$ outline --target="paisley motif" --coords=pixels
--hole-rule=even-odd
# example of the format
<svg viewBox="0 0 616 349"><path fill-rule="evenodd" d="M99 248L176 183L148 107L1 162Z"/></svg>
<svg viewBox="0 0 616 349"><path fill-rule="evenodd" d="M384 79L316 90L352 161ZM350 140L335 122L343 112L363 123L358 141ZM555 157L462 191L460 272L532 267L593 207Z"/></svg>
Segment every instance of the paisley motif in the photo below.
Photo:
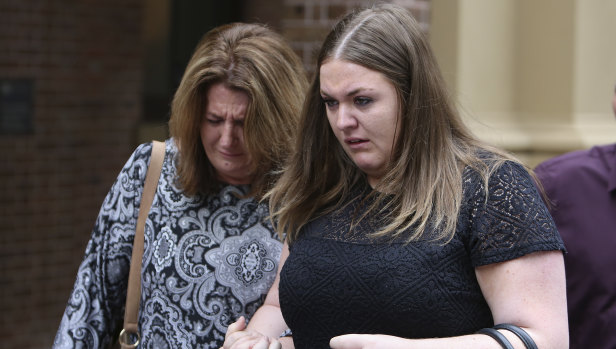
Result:
<svg viewBox="0 0 616 349"><path fill-rule="evenodd" d="M182 321L183 317L182 312L177 306L169 302L166 296L158 289L145 303L142 313L143 323L141 324L143 348L189 348L192 341L190 333Z"/></svg>
<svg viewBox="0 0 616 349"><path fill-rule="evenodd" d="M273 238L267 229L259 224L246 231L240 236L229 237L222 242L218 248L213 248L206 253L205 258L210 265L215 266L216 278L221 284L230 288L234 295L245 303L254 301L257 294L267 292L275 276L277 265L277 257L281 252L280 242Z"/></svg>
<svg viewBox="0 0 616 349"><path fill-rule="evenodd" d="M154 251L154 260L153 262L157 272L160 272L162 269L171 265L173 259L173 255L175 251L175 244L176 236L172 233L171 229L167 227L163 227L158 235L153 247Z"/></svg>
<svg viewBox="0 0 616 349"><path fill-rule="evenodd" d="M182 279L192 282L198 282L209 275L207 274L212 272L205 263L204 253L213 245L212 240L199 231L192 231L184 236L180 241L177 248L176 269Z"/></svg>
<svg viewBox="0 0 616 349"><path fill-rule="evenodd" d="M282 246L267 218L269 214L267 206L245 196L250 189L246 186L226 186L217 195L188 197L177 188L175 179L177 150L174 140L166 141L166 154L155 197L146 223L145 240L141 279L142 295L139 319L143 348L219 348L222 344L227 326L240 316L247 316L253 313L263 301L277 271L277 264ZM123 168L104 201L98 216L68 304L55 340L54 348L104 347L117 338L115 331L122 323L127 281L138 209L151 150L151 143L138 146Z"/></svg>

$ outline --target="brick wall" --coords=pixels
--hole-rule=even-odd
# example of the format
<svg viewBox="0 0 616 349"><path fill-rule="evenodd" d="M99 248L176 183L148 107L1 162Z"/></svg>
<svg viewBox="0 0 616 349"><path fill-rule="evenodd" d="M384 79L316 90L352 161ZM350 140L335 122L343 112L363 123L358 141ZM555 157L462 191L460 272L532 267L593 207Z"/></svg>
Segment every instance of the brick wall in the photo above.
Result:
<svg viewBox="0 0 616 349"><path fill-rule="evenodd" d="M316 57L322 41L332 27L340 17L355 8L368 6L378 1L354 0L284 0L283 13L280 24L282 33L291 41L293 47L302 59L309 74L313 73ZM397 0L392 2L409 9L427 32L428 31L430 11L429 0Z"/></svg>
<svg viewBox="0 0 616 349"><path fill-rule="evenodd" d="M13 78L28 81L32 87L31 102L32 120L25 132L14 134L10 132L0 133L0 262L0 348L49 348L51 344L75 278L76 272L102 200L118 172L138 142L137 135L142 117L143 78L142 39L141 32L143 0L0 0L0 93ZM358 0L249 0L245 9L239 9L247 21L266 20L289 39L310 72L315 52L336 18L351 8L372 3ZM402 0L398 2L411 10L428 31L429 0Z"/></svg>
<svg viewBox="0 0 616 349"><path fill-rule="evenodd" d="M30 130L16 134L6 132L0 135L0 339L1 348L49 348L67 300L99 207L109 187L134 146L134 135L141 109L141 67L140 34L141 0L78 1L74 0L0 0L0 80L4 88L10 88L9 79L25 79L32 82L32 120Z"/></svg>

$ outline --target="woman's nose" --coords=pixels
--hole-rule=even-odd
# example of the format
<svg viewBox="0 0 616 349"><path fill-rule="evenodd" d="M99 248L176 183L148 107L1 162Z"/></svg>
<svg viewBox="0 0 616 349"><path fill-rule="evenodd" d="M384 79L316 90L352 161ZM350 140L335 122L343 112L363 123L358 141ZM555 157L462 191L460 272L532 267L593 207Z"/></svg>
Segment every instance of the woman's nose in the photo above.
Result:
<svg viewBox="0 0 616 349"><path fill-rule="evenodd" d="M336 123L337 127L342 130L353 127L357 125L357 121L353 115L352 108L342 105L340 105L338 109L338 115Z"/></svg>
<svg viewBox="0 0 616 349"><path fill-rule="evenodd" d="M225 123L221 132L220 142L222 146L227 146L225 147L231 146L233 145L236 138L235 131L236 133L235 126L231 123Z"/></svg>

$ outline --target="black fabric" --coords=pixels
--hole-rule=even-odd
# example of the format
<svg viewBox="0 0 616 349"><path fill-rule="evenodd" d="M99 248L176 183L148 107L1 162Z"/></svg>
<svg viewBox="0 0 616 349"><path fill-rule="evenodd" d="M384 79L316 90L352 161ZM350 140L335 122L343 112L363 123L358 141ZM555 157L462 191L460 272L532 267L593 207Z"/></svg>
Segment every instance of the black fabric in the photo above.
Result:
<svg viewBox="0 0 616 349"><path fill-rule="evenodd" d="M564 250L564 246L544 205L528 173L518 164L506 163L490 178L488 199L484 194L483 183L477 174L468 169L464 176L464 198L455 235L449 243L425 240L407 244L402 240L373 239L368 235L374 231L378 217L366 218L350 232L350 220L365 208L368 188L360 188L349 197L350 204L331 214L315 219L305 226L297 240L290 245L290 254L281 272L279 291L280 303L285 320L292 330L296 349L329 348L329 340L334 336L351 333L386 334L410 338L447 337L474 333L482 328L494 326L493 319L475 276L475 267L513 259L535 251Z"/></svg>

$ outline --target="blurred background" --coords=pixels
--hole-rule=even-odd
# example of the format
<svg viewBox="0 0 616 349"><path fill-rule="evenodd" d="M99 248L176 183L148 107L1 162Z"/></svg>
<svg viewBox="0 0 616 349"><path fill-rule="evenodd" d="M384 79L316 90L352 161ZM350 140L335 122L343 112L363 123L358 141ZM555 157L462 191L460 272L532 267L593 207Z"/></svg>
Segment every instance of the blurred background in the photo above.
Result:
<svg viewBox="0 0 616 349"><path fill-rule="evenodd" d="M303 61L309 75L318 45L338 17L353 8L374 2L355 0L105 0L0 0L0 348L50 348L102 200L126 160L139 143L166 138L170 100L196 43L207 30L231 21L264 22L284 34ZM616 0L394 0L411 11L428 34L449 86L457 97L466 119L478 136L515 153L531 167L546 158L568 151L616 141L616 123L610 105L616 79Z"/></svg>

